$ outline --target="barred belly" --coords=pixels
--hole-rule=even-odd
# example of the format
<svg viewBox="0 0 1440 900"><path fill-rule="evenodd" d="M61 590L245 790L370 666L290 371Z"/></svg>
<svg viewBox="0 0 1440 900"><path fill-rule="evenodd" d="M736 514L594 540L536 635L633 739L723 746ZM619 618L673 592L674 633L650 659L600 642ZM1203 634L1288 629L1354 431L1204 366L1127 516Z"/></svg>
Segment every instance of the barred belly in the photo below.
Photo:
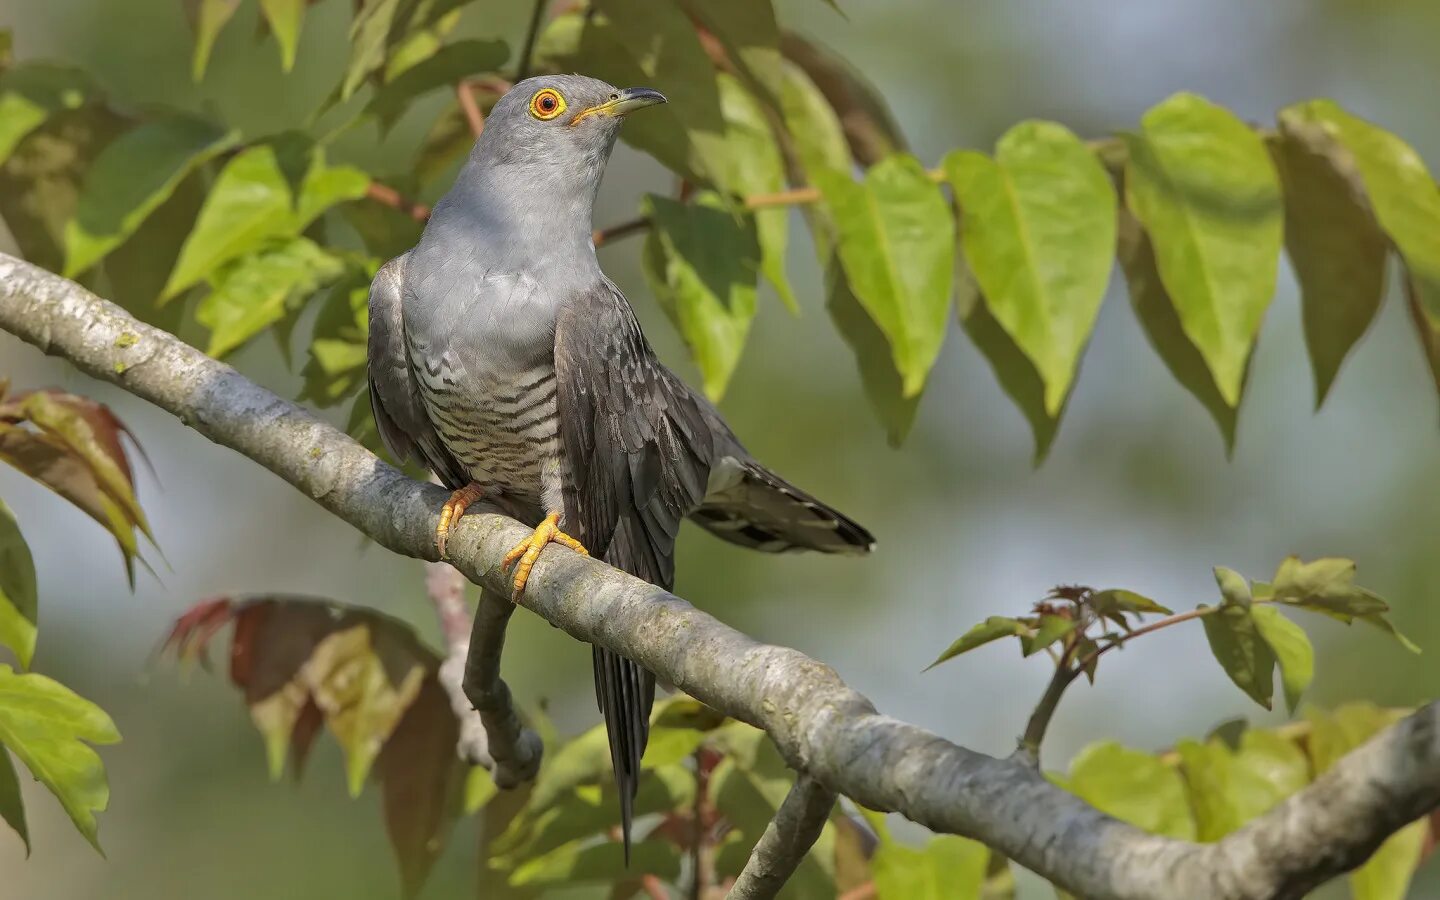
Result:
<svg viewBox="0 0 1440 900"><path fill-rule="evenodd" d="M456 391L456 378L444 361L412 358L412 364L419 375L422 398L440 439L482 489L506 495L540 511L559 510L563 453L560 445L555 372L553 366L546 365L516 372L465 372L463 391Z"/></svg>

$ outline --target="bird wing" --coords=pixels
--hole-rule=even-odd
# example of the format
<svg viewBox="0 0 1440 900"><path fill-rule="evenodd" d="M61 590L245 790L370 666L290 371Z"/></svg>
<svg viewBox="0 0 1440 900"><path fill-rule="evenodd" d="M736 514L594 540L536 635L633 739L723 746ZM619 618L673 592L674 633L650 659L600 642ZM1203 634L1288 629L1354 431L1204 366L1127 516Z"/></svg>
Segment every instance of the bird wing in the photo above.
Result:
<svg viewBox="0 0 1440 900"><path fill-rule="evenodd" d="M556 322L555 353L561 440L569 472L565 495L567 528L599 559L667 590L673 585L675 541L681 522L703 499L717 439L701 405L687 387L657 360L625 299L607 279L565 303ZM597 646L593 652L597 700L606 721L628 853L630 821L654 694L655 676L631 661Z"/></svg>
<svg viewBox="0 0 1440 900"><path fill-rule="evenodd" d="M390 261L381 267L373 280L369 296L368 379L372 412L382 440L394 458L401 463L412 460L431 469L445 486L453 490L463 486L470 480L464 469L445 448L428 418L409 359L405 338L402 300L406 267L409 253Z"/></svg>

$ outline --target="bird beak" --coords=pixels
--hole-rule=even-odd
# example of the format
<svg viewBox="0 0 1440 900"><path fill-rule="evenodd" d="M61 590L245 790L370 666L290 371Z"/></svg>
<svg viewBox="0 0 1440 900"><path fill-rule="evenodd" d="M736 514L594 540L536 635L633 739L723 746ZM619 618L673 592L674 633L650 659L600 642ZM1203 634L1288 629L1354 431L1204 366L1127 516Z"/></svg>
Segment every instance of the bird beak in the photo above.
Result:
<svg viewBox="0 0 1440 900"><path fill-rule="evenodd" d="M667 102L666 96L657 91L646 88L630 88L620 90L614 97L600 104L585 109L576 114L569 124L573 126L588 117L598 115L610 117L624 117L637 110Z"/></svg>

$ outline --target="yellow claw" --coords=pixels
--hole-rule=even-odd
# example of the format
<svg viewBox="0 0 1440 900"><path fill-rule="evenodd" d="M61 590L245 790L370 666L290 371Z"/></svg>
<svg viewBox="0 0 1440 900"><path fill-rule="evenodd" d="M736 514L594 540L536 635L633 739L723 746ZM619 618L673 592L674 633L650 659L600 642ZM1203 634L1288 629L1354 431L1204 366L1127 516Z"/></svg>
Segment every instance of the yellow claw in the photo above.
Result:
<svg viewBox="0 0 1440 900"><path fill-rule="evenodd" d="M518 559L519 561L514 573L514 598L518 598L523 591L531 571L542 549L549 543L559 543L584 556L590 555L585 547L577 540L561 531L558 525L560 514L556 512L550 512L535 529L533 533L510 550L502 561L502 567L508 567Z"/></svg>
<svg viewBox="0 0 1440 900"><path fill-rule="evenodd" d="M442 508L439 522L436 528L436 544L438 553L441 559L446 559L446 546L450 530L458 521L468 506L480 500L483 495L481 487L473 482L458 490L454 491Z"/></svg>

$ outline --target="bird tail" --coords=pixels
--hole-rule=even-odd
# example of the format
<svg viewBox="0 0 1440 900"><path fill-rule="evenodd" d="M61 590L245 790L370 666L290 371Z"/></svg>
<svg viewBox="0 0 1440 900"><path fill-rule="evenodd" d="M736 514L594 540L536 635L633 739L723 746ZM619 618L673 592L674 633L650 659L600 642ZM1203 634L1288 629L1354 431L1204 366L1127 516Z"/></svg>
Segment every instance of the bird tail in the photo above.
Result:
<svg viewBox="0 0 1440 900"><path fill-rule="evenodd" d="M593 649L594 678L597 700L605 720L615 779L620 801L625 860L629 865L634 800L638 790L641 760L648 739L650 711L653 705L655 689L655 676L630 660L595 645Z"/></svg>
<svg viewBox="0 0 1440 900"><path fill-rule="evenodd" d="M858 555L870 552L874 546L874 537L855 521L796 487L754 461L725 457L712 470L706 500L689 518L724 541L764 552L783 552L795 550L811 550L824 553Z"/></svg>

